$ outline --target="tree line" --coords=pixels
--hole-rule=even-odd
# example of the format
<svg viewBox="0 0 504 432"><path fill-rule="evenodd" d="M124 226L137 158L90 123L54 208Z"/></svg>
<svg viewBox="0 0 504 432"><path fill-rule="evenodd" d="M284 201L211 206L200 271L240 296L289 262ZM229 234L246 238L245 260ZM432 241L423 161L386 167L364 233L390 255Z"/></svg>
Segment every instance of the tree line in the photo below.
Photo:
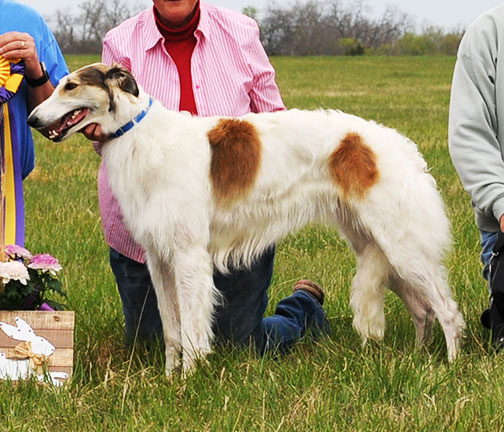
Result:
<svg viewBox="0 0 504 432"><path fill-rule="evenodd" d="M463 33L461 29L446 32L441 27L429 26L416 33L414 19L394 6L388 6L380 17L373 16L366 0L298 0L284 7L273 3L260 13L254 6L245 7L243 12L256 20L260 26L262 42L268 55L361 55L366 54L389 55L455 55ZM100 53L104 36L107 31L151 4L138 2L132 6L125 0L86 0L71 11L59 11L48 21L64 53L79 54Z"/></svg>
<svg viewBox="0 0 504 432"><path fill-rule="evenodd" d="M138 3L132 6L126 0L86 0L70 10L58 10L54 16L47 19L48 23L54 34L64 54L94 54L101 53L103 39L107 31L118 25L126 19L134 15L147 6L146 4Z"/></svg>
<svg viewBox="0 0 504 432"><path fill-rule="evenodd" d="M425 27L420 33L415 32L414 20L407 14L393 6L388 5L382 15L378 17L373 16L367 2L363 0L348 2L341 0L311 0L302 2L299 1L288 7L270 6L261 20L257 19L261 28L262 41L269 55L354 55L371 54L394 55L455 55L464 31L458 30L447 32L438 27L432 26ZM255 18L258 12L253 8L248 8L244 11Z"/></svg>

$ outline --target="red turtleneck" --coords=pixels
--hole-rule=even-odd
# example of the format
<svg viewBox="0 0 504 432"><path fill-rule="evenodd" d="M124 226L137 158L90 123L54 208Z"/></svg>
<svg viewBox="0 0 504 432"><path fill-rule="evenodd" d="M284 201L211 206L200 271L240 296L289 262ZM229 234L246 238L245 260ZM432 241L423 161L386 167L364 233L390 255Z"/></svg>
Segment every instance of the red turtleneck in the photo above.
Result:
<svg viewBox="0 0 504 432"><path fill-rule="evenodd" d="M161 21L156 9L154 9L157 27L165 40L165 48L177 66L180 82L180 98L179 111L188 111L196 116L197 111L192 84L191 67L191 59L194 48L196 44L196 40L194 33L198 25L200 16L200 7L198 2L196 6L196 11L193 17L187 25L181 28L170 28L165 26Z"/></svg>

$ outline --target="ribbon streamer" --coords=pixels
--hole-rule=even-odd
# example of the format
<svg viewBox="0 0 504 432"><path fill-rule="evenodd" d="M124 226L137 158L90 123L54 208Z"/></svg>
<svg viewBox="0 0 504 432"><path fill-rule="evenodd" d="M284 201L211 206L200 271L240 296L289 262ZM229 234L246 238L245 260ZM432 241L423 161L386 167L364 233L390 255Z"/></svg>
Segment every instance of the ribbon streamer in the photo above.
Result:
<svg viewBox="0 0 504 432"><path fill-rule="evenodd" d="M24 205L18 139L15 124L15 112L9 109L9 101L16 93L23 79L25 67L23 62L19 60L10 62L0 55L0 145L1 149L0 160L1 187L0 220L1 227L0 238L0 260L5 261L3 250L6 244L13 244L24 245Z"/></svg>

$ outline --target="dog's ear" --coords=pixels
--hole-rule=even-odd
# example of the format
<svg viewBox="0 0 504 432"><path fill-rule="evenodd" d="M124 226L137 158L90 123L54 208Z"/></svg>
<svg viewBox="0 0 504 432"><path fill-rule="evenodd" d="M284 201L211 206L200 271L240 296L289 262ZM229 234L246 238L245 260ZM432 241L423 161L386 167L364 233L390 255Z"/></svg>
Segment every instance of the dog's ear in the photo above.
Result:
<svg viewBox="0 0 504 432"><path fill-rule="evenodd" d="M126 69L117 65L115 65L106 72L105 79L106 84L108 80L111 84L112 83L123 91L131 94L138 98L139 93L139 89L135 79L130 72Z"/></svg>

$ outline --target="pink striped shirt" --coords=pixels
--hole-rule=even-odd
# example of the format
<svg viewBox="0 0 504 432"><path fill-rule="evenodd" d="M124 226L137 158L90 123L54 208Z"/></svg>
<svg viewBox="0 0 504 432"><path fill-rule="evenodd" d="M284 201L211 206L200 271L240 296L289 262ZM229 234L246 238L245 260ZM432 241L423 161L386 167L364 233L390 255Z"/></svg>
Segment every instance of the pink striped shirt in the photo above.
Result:
<svg viewBox="0 0 504 432"><path fill-rule="evenodd" d="M197 41L191 60L193 91L198 115L203 116L221 115L238 116L251 112L265 112L285 109L275 81L275 73L260 42L258 28L255 21L241 14L201 2L201 17L195 35ZM150 8L127 20L107 33L104 41L102 58L104 62L110 64L117 62L129 69L146 92L162 103L167 109L178 110L180 97L180 84L177 68L164 47L164 40L155 24L154 9ZM123 224L119 206L108 185L106 166L102 161L98 178L100 208L105 239L109 245L124 255L139 262L145 262L144 254L140 246L135 243Z"/></svg>

